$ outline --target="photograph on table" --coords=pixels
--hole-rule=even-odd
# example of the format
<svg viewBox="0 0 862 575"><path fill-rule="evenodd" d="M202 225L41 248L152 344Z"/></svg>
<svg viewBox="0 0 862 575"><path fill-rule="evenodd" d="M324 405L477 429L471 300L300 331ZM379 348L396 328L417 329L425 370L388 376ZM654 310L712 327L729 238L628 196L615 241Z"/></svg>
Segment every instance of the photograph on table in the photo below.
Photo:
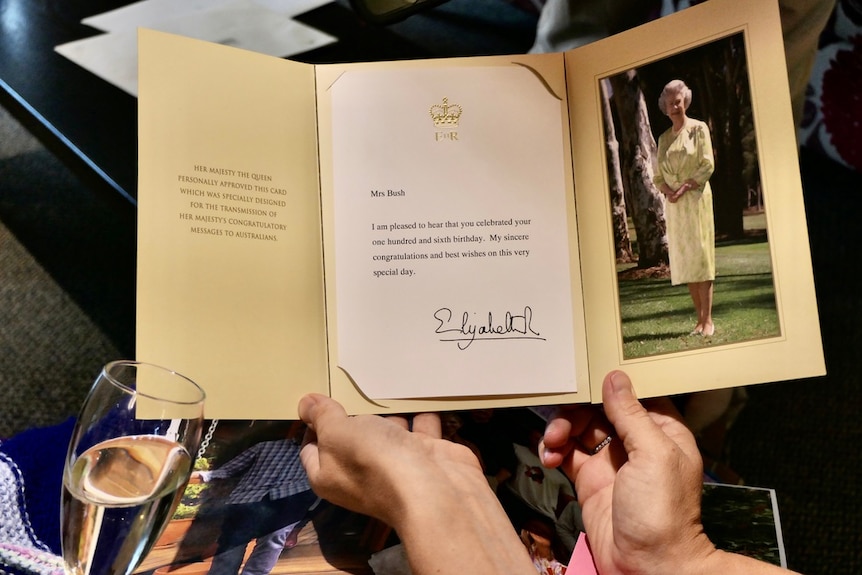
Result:
<svg viewBox="0 0 862 575"><path fill-rule="evenodd" d="M208 423L208 430L195 461L195 469L175 514L136 572L161 575L170 572L179 575L267 575L271 573L363 572L372 553L383 548L392 530L376 520L350 512L319 498L312 490L299 456L305 425L298 421L213 420Z"/></svg>
<svg viewBox="0 0 862 575"><path fill-rule="evenodd" d="M409 572L405 551L396 531L382 521L341 508L314 494L298 456L306 426L300 421L211 420L195 462L195 470L174 516L135 573L150 575L274 575L346 572L356 575L386 575ZM544 468L536 454L548 418L554 413L554 406L459 410L440 412L442 438L469 448L540 574L563 573L584 530L575 486L561 470ZM724 549L741 549L777 560L784 556L776 505L764 510L759 500L747 495L747 491L705 486L704 525L716 525L717 545ZM757 530L741 530L737 535L723 525L756 520L769 524ZM769 489L754 492L769 495Z"/></svg>

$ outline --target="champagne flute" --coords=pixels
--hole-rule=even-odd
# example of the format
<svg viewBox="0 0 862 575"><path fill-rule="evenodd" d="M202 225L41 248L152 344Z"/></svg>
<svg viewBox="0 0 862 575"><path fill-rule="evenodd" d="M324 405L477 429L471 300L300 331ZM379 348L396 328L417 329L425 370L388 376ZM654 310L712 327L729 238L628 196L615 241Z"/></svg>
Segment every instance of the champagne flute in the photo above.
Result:
<svg viewBox="0 0 862 575"><path fill-rule="evenodd" d="M180 374L151 364L129 361L115 361L104 366L84 402L69 444L63 478L61 524L62 549L66 572L70 575L128 575L140 564L173 514L188 481L201 437L205 393L197 384Z"/></svg>

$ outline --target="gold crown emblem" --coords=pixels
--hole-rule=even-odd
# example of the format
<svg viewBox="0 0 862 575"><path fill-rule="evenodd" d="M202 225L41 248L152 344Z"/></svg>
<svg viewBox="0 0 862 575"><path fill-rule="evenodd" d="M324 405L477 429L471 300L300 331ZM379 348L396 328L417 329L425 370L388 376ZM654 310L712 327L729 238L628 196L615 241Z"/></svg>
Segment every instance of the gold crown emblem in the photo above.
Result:
<svg viewBox="0 0 862 575"><path fill-rule="evenodd" d="M442 105L436 104L431 106L429 112L435 127L448 128L457 127L463 110L459 104L448 104L448 98L443 98Z"/></svg>

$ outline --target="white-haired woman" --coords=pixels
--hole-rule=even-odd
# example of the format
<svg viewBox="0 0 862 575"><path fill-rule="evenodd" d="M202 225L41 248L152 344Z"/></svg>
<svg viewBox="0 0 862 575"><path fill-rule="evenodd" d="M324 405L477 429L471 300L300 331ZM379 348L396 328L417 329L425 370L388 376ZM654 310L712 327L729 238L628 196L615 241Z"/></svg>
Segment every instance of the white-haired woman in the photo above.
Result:
<svg viewBox="0 0 862 575"><path fill-rule="evenodd" d="M672 126L659 137L656 169L654 183L667 200L665 207L672 285L687 284L696 311L697 321L692 333L707 336L713 335L715 328L712 317L713 287L715 276L715 253L713 203L709 179L714 169L713 150L709 130L705 122L688 117L686 112L691 103L692 92L682 80L672 80L664 88L659 98L659 108L672 121Z"/></svg>

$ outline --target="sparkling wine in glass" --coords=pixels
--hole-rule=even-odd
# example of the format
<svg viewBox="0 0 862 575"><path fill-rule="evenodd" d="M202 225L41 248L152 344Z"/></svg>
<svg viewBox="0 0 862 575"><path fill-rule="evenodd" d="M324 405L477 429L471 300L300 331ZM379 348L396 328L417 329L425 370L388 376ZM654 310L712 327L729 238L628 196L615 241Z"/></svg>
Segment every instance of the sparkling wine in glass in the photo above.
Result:
<svg viewBox="0 0 862 575"><path fill-rule="evenodd" d="M62 549L66 572L70 575L128 575L140 564L173 514L188 481L200 441L203 419L204 391L191 380L175 372L150 364L131 361L118 361L107 364L96 379L80 412L68 449L63 478L61 524Z"/></svg>

